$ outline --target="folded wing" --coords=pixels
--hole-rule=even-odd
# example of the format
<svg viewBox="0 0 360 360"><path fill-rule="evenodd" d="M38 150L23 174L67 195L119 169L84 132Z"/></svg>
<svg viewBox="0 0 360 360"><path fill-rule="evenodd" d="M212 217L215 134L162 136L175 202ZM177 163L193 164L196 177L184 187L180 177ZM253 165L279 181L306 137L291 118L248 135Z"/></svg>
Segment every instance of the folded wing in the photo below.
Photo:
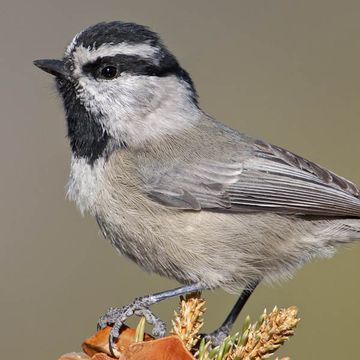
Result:
<svg viewBox="0 0 360 360"><path fill-rule="evenodd" d="M251 155L246 157L230 159L229 161L217 161L204 158L193 162L172 167L151 181L148 188L148 196L166 206L197 211L204 210L213 211L250 212L262 212L267 211L286 214L325 216L356 217L360 216L359 188L349 181L325 169L320 166L281 148L256 140L252 145Z"/></svg>

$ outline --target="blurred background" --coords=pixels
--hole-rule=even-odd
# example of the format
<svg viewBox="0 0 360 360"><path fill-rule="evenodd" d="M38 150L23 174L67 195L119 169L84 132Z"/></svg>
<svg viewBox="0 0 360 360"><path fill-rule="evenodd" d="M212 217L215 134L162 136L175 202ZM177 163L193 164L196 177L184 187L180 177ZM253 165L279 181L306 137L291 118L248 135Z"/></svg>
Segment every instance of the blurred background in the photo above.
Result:
<svg viewBox="0 0 360 360"><path fill-rule="evenodd" d="M54 360L63 353L78 350L83 339L94 333L97 320L109 307L129 303L134 297L177 286L175 282L147 274L129 261L119 256L101 236L94 219L82 215L64 198L69 169L69 154L63 111L51 77L32 66L33 59L61 56L74 35L85 27L101 21L118 20L132 21L148 25L159 33L181 63L192 75L200 95L200 104L209 113L232 127L286 148L319 163L360 184L359 152L360 110L360 2L323 0L283 1L230 0L223 2L208 0L195 1L137 0L97 1L2 0L0 6L0 133L1 139L0 236L0 331L1 359L16 353L16 358ZM333 259L313 261L298 272L293 280L270 287L263 285L257 290L244 310L241 320L247 313L256 318L265 307L298 305L302 319L295 336L281 351L280 355L289 355L294 359L321 359L358 358L360 283L360 244L349 249L341 249ZM205 331L210 331L219 325L237 298L219 290L203 294L208 299ZM158 314L169 321L179 299L174 299L153 307Z"/></svg>

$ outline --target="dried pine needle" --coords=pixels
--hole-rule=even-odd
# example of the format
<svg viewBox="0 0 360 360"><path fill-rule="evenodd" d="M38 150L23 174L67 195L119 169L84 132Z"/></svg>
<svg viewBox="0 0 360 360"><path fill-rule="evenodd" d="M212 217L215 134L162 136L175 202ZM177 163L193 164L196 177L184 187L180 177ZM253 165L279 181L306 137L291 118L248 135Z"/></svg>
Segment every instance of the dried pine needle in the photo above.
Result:
<svg viewBox="0 0 360 360"><path fill-rule="evenodd" d="M136 328L135 337L135 342L142 342L144 339L145 329L145 325L146 321L145 317L141 317L141 318Z"/></svg>
<svg viewBox="0 0 360 360"><path fill-rule="evenodd" d="M246 341L240 341L233 354L227 359L236 360L259 360L268 358L286 341L294 334L294 330L300 320L297 316L299 310L294 306L284 309L278 309L276 306L273 311L267 315L265 311L258 323L249 326Z"/></svg>
<svg viewBox="0 0 360 360"><path fill-rule="evenodd" d="M200 297L201 293L194 293L184 296L186 297L180 297L179 312L175 312L175 319L172 323L173 327L171 333L179 336L188 350L192 350L200 338L199 333L200 330L203 325L203 315L205 311L205 301Z"/></svg>
<svg viewBox="0 0 360 360"><path fill-rule="evenodd" d="M251 324L250 317L246 317L242 329L242 331L226 338L219 346L212 348L211 343L202 339L196 352L194 347L200 339L199 331L203 325L203 316L205 309L205 301L200 298L200 294L193 294L180 298L179 313L175 312L175 319L171 333L179 336L188 350L194 352L196 360L258 360L267 359L286 341L294 334L294 330L299 321L297 308L293 306L286 309L278 309L276 306L271 313L267 314L265 310L256 323ZM291 360L287 356L280 360Z"/></svg>

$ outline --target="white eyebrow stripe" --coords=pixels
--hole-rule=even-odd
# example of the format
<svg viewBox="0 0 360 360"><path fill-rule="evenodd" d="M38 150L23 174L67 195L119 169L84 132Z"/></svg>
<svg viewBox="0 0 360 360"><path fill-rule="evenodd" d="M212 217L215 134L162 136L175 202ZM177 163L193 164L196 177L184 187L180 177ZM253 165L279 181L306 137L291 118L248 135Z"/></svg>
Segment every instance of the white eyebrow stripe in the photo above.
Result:
<svg viewBox="0 0 360 360"><path fill-rule="evenodd" d="M82 44L76 47L72 54L74 62L75 67L84 65L85 63L92 62L101 57L105 57L119 55L135 55L147 59L151 59L154 64L157 65L159 64L159 59L157 55L160 49L145 43L139 44L131 44L124 42L119 44L114 45L110 44L103 44L97 48L84 47Z"/></svg>
<svg viewBox="0 0 360 360"><path fill-rule="evenodd" d="M68 46L65 52L65 57L70 55L71 53L75 48L77 41L77 40L82 33L84 31L80 31L82 32L77 33L74 37L71 42Z"/></svg>

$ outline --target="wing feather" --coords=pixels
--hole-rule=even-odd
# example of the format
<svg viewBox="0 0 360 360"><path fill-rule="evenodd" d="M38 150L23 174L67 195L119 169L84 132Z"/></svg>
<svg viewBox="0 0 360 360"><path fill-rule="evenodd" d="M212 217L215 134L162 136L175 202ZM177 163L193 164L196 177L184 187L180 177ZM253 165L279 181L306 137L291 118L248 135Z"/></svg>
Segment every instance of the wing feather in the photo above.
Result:
<svg viewBox="0 0 360 360"><path fill-rule="evenodd" d="M190 210L201 210L243 212L253 212L270 211L285 214L329 216L360 217L360 210L359 189L356 185L316 164L279 147L255 140L250 155L246 157L239 157L235 156L229 161L218 161L205 159L175 166L170 168L152 183L149 190L149 196L165 205Z"/></svg>

